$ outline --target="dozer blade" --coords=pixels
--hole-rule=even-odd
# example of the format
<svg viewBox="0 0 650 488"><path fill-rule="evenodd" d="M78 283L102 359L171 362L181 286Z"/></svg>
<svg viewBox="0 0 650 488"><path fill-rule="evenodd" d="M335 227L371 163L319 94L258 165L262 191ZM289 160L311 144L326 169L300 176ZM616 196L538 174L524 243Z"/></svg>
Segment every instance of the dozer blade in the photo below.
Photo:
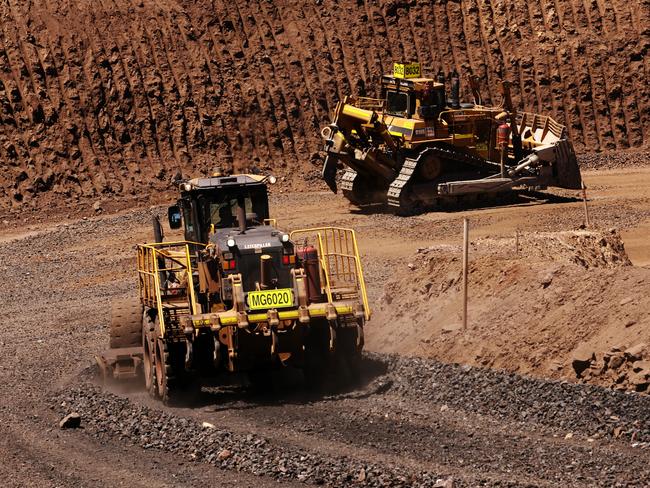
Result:
<svg viewBox="0 0 650 488"><path fill-rule="evenodd" d="M582 183L581 174L577 160L572 144L567 140L559 140L555 146L555 162L557 177L557 186L562 188L574 190L581 189Z"/></svg>
<svg viewBox="0 0 650 488"><path fill-rule="evenodd" d="M337 169L337 164L336 158L328 154L325 159L322 172L322 176L324 180L327 184L330 189L335 193L337 193L336 175Z"/></svg>
<svg viewBox="0 0 650 488"><path fill-rule="evenodd" d="M139 376L143 359L143 347L129 347L127 348L108 349L101 354L95 357L100 369L103 380L111 379L120 380L132 379Z"/></svg>

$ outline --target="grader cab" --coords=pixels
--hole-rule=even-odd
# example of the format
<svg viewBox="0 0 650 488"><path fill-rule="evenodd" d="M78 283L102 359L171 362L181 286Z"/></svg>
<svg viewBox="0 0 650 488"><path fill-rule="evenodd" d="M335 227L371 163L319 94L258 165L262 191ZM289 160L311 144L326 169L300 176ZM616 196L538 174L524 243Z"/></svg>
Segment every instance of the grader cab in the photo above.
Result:
<svg viewBox="0 0 650 488"><path fill-rule="evenodd" d="M155 242L138 245L137 250L138 299L116 302L111 325L111 348L97 359L107 377L134 377L142 372L148 392L168 403L179 397L188 386L200 384L200 379L224 371L264 372L287 365L303 369L308 381L317 381L326 371L340 367L341 363L352 379L358 375L364 324L371 314L354 230L333 227L297 230L288 233L278 229L275 220L269 218L267 184L273 179L254 175L236 175L191 179L179 183L180 197L177 204L169 208L168 217L170 229L184 229L184 240L163 241L159 225L154 225Z"/></svg>

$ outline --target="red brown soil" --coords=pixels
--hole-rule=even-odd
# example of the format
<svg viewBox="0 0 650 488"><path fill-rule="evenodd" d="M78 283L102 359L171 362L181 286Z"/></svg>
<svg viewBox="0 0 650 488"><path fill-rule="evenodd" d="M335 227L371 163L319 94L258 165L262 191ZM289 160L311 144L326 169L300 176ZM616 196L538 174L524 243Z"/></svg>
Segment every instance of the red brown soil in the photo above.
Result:
<svg viewBox="0 0 650 488"><path fill-rule="evenodd" d="M483 238L472 242L470 256L468 328L462 329L462 281L461 248L456 245L439 245L420 250L388 283L368 333L368 342L381 351L394 351L431 357L447 362L459 362L549 377L575 379L576 375L572 365L574 354L589 350L602 360L603 354L614 346L627 347L650 342L650 317L647 313L650 303L650 269L632 266L617 231L580 231L521 233L517 252L514 238ZM594 375L593 382L609 386L614 382L612 378Z"/></svg>
<svg viewBox="0 0 650 488"><path fill-rule="evenodd" d="M650 5L648 0L581 1L454 1L304 2L125 0L82 2L9 0L0 6L0 161L0 210L6 213L51 204L74 204L87 199L148 196L166 187L174 173L194 174L219 168L257 169L291 177L288 187L301 188L318 177L320 144L318 132L336 101L349 93L373 96L380 76L397 59L418 59L427 70L480 75L486 102L499 102L496 80L506 77L514 82L514 101L524 109L549 113L567 125L578 149L599 150L642 146L650 134L649 60L647 53L650 42Z"/></svg>

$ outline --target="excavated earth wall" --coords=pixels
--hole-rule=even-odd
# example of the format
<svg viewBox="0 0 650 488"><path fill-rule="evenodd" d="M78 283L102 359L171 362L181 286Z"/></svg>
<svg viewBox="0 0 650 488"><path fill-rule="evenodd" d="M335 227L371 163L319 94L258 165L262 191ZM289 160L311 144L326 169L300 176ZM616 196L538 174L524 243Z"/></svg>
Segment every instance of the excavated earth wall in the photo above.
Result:
<svg viewBox="0 0 650 488"><path fill-rule="evenodd" d="M180 170L184 173L209 171L216 167L269 171L294 176L287 185L299 189L317 178L320 163L318 131L336 102L347 94L374 96L381 73L389 70L396 59L419 60L428 72L458 70L463 77L471 73L481 76L486 102L499 102L497 79L512 79L516 104L528 110L549 113L566 125L579 150L607 150L644 146L650 133L649 61L647 54L650 38L650 1L514 0L420 1L388 0L345 2L260 1L102 0L90 2L54 0L5 0L0 9L0 211L21 210L46 203L67 204L103 196L149 195L168 186L169 179Z"/></svg>
<svg viewBox="0 0 650 488"><path fill-rule="evenodd" d="M403 353L435 358L442 361L476 365L560 379L578 380L621 390L647 391L650 384L650 336L647 331L648 288L650 275L647 268L632 266L617 230L603 231L573 231L522 233L516 245L514 238L484 238L473 242L470 251L468 329L462 329L462 271L459 246L446 244L420 249L407 266L388 280L366 335L375 350L386 352L397 350Z"/></svg>

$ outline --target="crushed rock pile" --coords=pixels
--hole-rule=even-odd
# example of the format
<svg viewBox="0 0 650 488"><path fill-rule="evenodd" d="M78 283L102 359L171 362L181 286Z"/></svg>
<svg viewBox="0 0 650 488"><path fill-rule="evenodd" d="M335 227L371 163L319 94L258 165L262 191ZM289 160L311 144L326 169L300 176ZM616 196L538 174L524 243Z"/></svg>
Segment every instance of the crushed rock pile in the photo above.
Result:
<svg viewBox="0 0 650 488"><path fill-rule="evenodd" d="M619 233L616 229L611 229L605 232L583 230L579 231L570 231L550 233L533 233L525 235L521 241L522 245L526 247L526 256L551 261L573 263L585 268L600 267L608 268L631 265Z"/></svg>

